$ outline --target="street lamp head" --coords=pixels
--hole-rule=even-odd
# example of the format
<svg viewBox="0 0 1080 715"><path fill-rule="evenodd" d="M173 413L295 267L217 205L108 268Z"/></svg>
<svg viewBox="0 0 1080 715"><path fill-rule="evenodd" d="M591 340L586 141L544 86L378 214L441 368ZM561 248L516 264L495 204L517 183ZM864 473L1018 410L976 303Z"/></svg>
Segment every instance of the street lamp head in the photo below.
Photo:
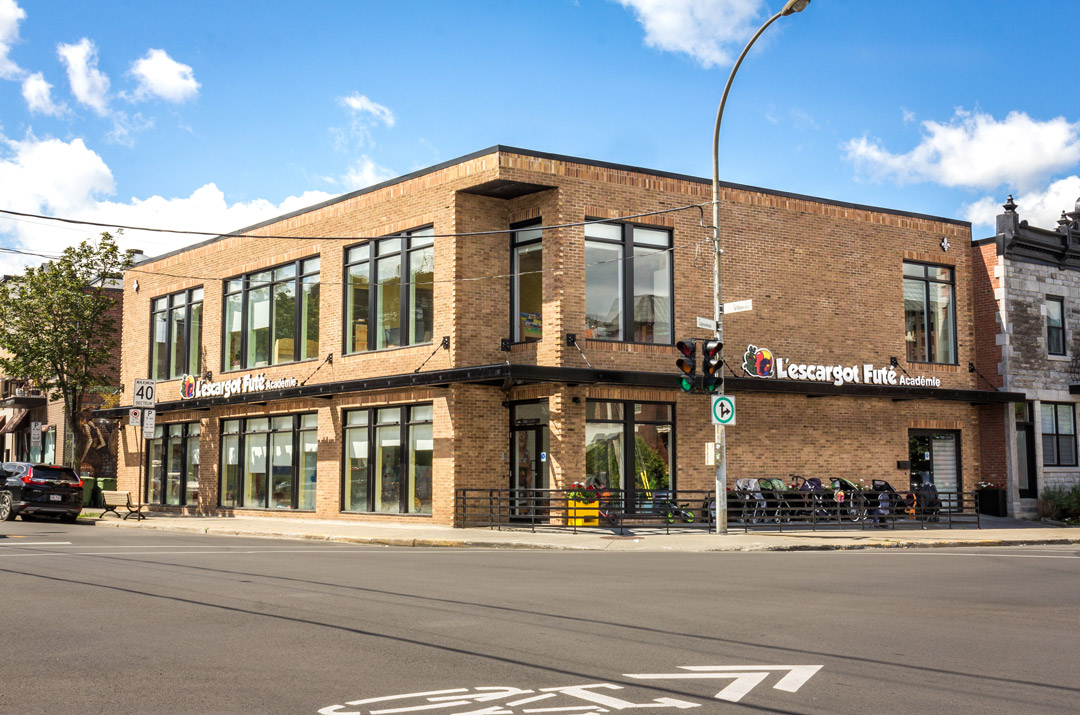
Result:
<svg viewBox="0 0 1080 715"><path fill-rule="evenodd" d="M804 10L809 4L811 0L788 0L785 5L780 14L783 16L787 16Z"/></svg>

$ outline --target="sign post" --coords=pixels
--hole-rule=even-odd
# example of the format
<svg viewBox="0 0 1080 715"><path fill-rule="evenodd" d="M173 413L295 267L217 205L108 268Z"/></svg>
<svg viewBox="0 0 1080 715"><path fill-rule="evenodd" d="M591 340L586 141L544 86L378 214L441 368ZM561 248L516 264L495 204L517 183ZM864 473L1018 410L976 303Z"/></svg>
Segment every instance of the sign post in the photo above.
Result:
<svg viewBox="0 0 1080 715"><path fill-rule="evenodd" d="M156 395L156 381L152 379L135 379L132 404L134 408L143 410L139 416L142 426L141 434L138 440L139 482L136 489L138 505L140 511L142 506L143 484L143 443L145 439L153 437L155 419ZM138 410L132 409L129 415L129 425L138 426L137 418L135 414Z"/></svg>

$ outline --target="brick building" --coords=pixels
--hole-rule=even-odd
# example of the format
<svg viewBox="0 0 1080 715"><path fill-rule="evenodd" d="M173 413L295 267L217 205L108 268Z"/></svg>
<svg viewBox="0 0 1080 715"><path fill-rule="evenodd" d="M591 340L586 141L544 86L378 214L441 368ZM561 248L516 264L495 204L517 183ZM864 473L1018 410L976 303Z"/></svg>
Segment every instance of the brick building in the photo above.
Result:
<svg viewBox="0 0 1080 715"><path fill-rule="evenodd" d="M119 402L120 352L118 348L101 370L110 377L111 384L89 390L84 399L83 428L89 447L81 464L75 465L71 437L66 419L63 400L50 400L44 391L17 376L0 375L0 461L28 461L73 466L85 476L116 478L117 430L113 420L92 417L95 410L113 407ZM106 297L114 303L107 313L117 327L122 323L124 290L121 281L114 279L105 282L103 289ZM34 424L40 425L40 440L36 444L31 435Z"/></svg>
<svg viewBox="0 0 1080 715"><path fill-rule="evenodd" d="M680 392L674 370L677 339L710 337L696 319L713 314L708 181L688 176L497 146L238 231L149 260L126 274L122 383L145 377L158 379L157 430L142 452L138 430L125 426L120 447L120 487L135 491L141 473L149 503L208 514L264 510L347 519L425 519L453 523L455 490L466 488L558 488L584 481L626 489L629 505L646 488L711 489L714 472L705 455L713 433L706 396ZM967 366L976 356L969 223L724 184L721 209L725 300L752 300L752 309L726 317L727 391L738 398L738 425L728 431L728 478L802 475L886 479L906 487L909 472L930 472L941 490L970 489L981 476L978 404L1004 404L1012 396L979 385Z"/></svg>
<svg viewBox="0 0 1080 715"><path fill-rule="evenodd" d="M989 383L1025 397L1011 406L981 406L982 420L984 475L990 480L1007 486L1010 515L1034 517L1038 495L1048 486L1070 486L1080 481L1076 437L1076 405L1080 397L1080 199L1069 213L1064 212L1055 229L1036 228L1020 218L1011 195L997 218L996 236L974 242L972 249L976 267L974 284L980 324L979 371Z"/></svg>

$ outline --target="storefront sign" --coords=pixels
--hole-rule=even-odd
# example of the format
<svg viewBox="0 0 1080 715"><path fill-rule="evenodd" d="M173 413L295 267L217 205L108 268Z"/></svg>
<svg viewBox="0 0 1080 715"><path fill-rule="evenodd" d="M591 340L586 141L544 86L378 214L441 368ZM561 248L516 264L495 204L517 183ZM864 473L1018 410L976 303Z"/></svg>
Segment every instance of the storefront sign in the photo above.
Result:
<svg viewBox="0 0 1080 715"><path fill-rule="evenodd" d="M744 371L753 377L770 378L798 381L828 382L838 387L847 384L860 384L894 386L941 387L940 378L919 376L913 377L902 373L890 366L876 367L872 364L852 365L828 365L793 363L789 360L775 356L769 349L748 345L743 364Z"/></svg>
<svg viewBox="0 0 1080 715"><path fill-rule="evenodd" d="M299 386L299 381L293 377L273 379L267 379L264 372L230 379L214 381L191 375L185 375L181 381L180 390L181 399L191 399L205 397L222 397L226 398L239 394L245 394Z"/></svg>

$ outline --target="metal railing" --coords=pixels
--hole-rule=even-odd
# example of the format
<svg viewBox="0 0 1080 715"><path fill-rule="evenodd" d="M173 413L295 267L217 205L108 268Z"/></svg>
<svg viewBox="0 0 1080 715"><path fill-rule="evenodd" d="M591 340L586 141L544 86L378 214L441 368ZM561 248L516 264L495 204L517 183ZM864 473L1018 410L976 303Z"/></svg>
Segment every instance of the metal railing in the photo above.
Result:
<svg viewBox="0 0 1080 715"><path fill-rule="evenodd" d="M715 524L715 500L713 491L687 490L657 490L628 493L620 490L582 491L549 489L457 489L454 520L456 527L545 530L616 530L621 534L630 529L658 529L666 533L685 529L712 530ZM790 530L898 528L948 528L970 526L981 528L976 492L903 493L870 491L843 492L767 491L747 492L729 489L728 494L728 530Z"/></svg>

